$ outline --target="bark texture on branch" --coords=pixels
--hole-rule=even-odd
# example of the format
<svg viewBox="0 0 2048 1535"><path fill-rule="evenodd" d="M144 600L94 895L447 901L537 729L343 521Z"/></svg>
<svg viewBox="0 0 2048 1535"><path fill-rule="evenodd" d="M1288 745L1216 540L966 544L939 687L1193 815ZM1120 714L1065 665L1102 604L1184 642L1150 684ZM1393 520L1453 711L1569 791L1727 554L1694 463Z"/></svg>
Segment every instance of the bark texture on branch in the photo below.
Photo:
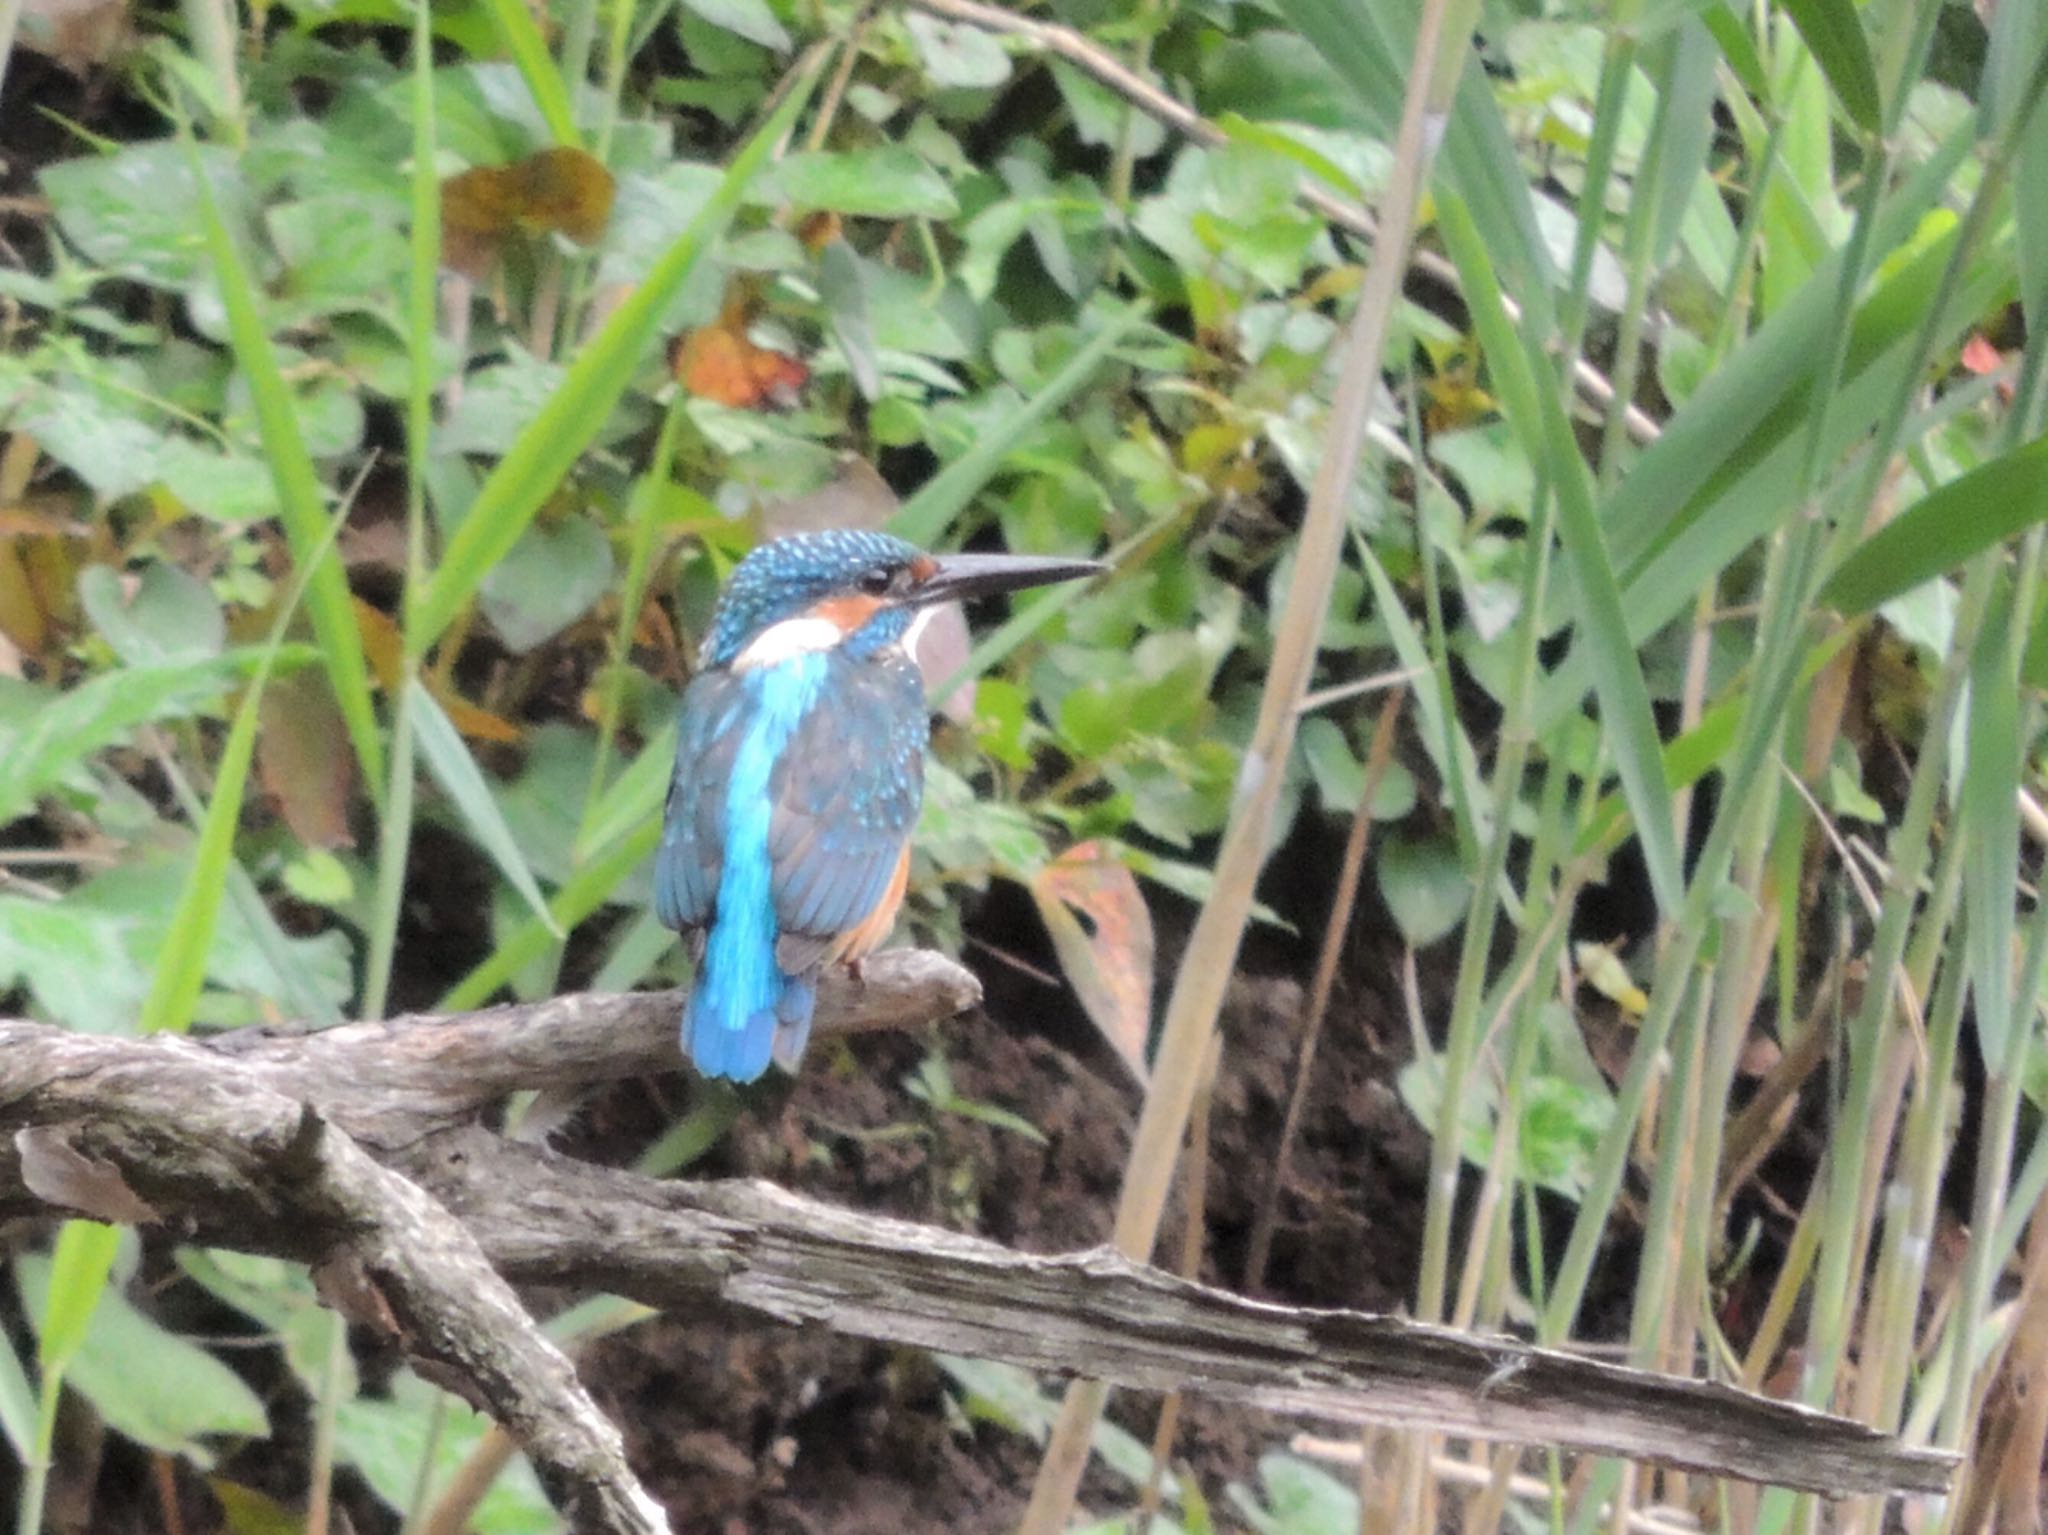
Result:
<svg viewBox="0 0 2048 1535"><path fill-rule="evenodd" d="M29 1023L0 1021L0 1216L70 1211L159 1221L182 1237L305 1260L351 1314L382 1324L518 1436L578 1529L643 1533L666 1528L566 1359L540 1334L507 1282L615 1292L659 1307L716 1298L783 1321L1151 1389L1178 1387L1317 1418L1395 1424L1631 1456L1832 1493L1946 1488L1953 1461L1835 1418L1732 1390L1370 1315L1269 1306L1170 1278L1105 1253L1027 1257L975 1237L828 1207L758 1182L666 1183L578 1162L484 1129L478 1112L516 1088L561 1089L674 1067L678 995L569 997L448 1018L403 1018L304 1035L249 1030L211 1040L84 1037ZM979 997L973 977L940 955L901 950L875 957L863 982L838 981L821 996L819 1032L922 1023L964 1009Z"/></svg>

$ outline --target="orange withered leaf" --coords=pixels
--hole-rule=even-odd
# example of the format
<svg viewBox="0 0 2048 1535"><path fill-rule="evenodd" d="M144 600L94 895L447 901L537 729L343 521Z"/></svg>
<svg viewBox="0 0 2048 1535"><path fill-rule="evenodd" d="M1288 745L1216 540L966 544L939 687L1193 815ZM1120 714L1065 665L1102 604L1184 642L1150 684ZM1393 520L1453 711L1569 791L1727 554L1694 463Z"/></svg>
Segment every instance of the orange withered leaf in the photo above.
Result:
<svg viewBox="0 0 2048 1535"><path fill-rule="evenodd" d="M516 232L559 233L580 244L591 244L602 234L610 215L616 185L608 169L581 149L557 146L504 166L475 168L445 180L440 188L444 265L478 281L493 267L505 241Z"/></svg>
<svg viewBox="0 0 2048 1535"><path fill-rule="evenodd" d="M678 336L670 345L669 362L673 375L689 394L744 409L787 408L796 404L798 392L809 377L809 369L799 358L757 345L746 333L753 307L745 292L735 284L716 322Z"/></svg>

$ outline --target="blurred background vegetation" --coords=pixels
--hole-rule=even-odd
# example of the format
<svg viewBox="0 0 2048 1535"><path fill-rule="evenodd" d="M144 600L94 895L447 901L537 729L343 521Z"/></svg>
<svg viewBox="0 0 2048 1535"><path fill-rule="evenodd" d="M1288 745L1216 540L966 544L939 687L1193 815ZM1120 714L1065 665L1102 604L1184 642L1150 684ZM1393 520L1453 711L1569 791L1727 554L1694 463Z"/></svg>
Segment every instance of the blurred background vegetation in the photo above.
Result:
<svg viewBox="0 0 2048 1535"><path fill-rule="evenodd" d="M1111 580L1031 597L924 656L942 710L904 932L991 971L991 1020L819 1053L803 1083L738 1099L681 1082L583 1125L584 1151L646 1166L811 1175L854 1204L893 1146L916 1147L919 1214L1076 1247L1101 1239L1146 1064L1155 986L1203 900L1251 727L1392 151L1417 15L1391 0L1061 0L1025 11L807 0L0 0L0 984L15 1011L81 1031L220 1029L680 981L646 878L673 746L672 707L721 579L759 537L800 527L888 524L922 542L1103 555ZM1891 1510L1909 1529L2035 1527L2048 1348L2048 1140L2038 1137L2048 906L2038 902L2040 688L2048 679L2041 307L2048 294L2048 8L2040 1L1486 0L1465 48L1384 370L1223 1051L1203 1274L1305 1303L1385 1305L1797 1397L1972 1456L1962 1496ZM292 1266L78 1224L14 1235L0 1423L15 1452L22 1530L551 1530L533 1477L466 1407L348 1337ZM1364 1528L1880 1529L1886 1513L1546 1457L1383 1439L1287 1446L1285 1424L1234 1420L1160 1452L1105 1424L1086 1498L1105 1526L1310 1532ZM768 1528L953 1528L1014 1520L1052 1404L1038 1382L967 1360L920 1373L871 1349L861 1391L943 1443L871 1506L835 1512L759 1424L693 1461L647 1408L677 1506ZM596 1388L623 1416L661 1347L736 1366L702 1339L629 1350L648 1322L592 1358ZM581 1344L642 1318L602 1300L556 1319ZM1057 1229L1019 1215L1042 1181L1073 1207ZM1023 1070L976 1039L1043 1034Z"/></svg>

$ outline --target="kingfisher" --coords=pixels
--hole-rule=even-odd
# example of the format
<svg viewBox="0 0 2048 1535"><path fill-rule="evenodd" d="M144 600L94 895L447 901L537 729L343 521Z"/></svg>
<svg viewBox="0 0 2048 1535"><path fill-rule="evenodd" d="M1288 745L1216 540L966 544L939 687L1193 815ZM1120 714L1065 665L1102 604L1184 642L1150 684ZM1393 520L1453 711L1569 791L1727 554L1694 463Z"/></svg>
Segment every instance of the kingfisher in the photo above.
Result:
<svg viewBox="0 0 2048 1535"><path fill-rule="evenodd" d="M808 1040L818 976L832 963L857 967L889 934L907 886L910 837L920 810L929 721L922 676L910 653L923 619L947 602L1088 576L1105 568L1093 561L998 554L930 554L899 538L873 531L833 530L775 538L741 559L714 609L701 667L682 698L677 754L655 866L656 915L688 938L698 966L681 1021L682 1050L704 1076L744 1082L760 1078L772 1061L793 1072Z"/></svg>

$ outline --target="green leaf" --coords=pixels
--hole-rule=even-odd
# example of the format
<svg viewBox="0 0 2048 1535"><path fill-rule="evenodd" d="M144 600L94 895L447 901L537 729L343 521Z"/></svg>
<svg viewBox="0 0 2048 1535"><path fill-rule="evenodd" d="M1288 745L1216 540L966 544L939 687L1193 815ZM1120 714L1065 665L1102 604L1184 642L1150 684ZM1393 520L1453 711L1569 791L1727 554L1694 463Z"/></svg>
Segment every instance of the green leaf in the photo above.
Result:
<svg viewBox="0 0 2048 1535"><path fill-rule="evenodd" d="M478 842L522 898L557 938L564 936L555 925L533 873L480 768L445 711L421 683L414 681L406 689L405 706L412 716L417 742L426 765L455 805Z"/></svg>
<svg viewBox="0 0 2048 1535"><path fill-rule="evenodd" d="M735 211L748 186L807 103L817 75L815 65L797 82L775 113L741 149L713 196L578 356L561 385L484 482L431 578L419 589L405 620L408 653L422 655L449 625L495 565L507 554L589 443L601 432L655 337L655 323Z"/></svg>
<svg viewBox="0 0 2048 1535"><path fill-rule="evenodd" d="M1934 490L1856 547L1826 581L1819 598L1848 615L1862 614L1965 563L1979 553L2048 519L2048 436L1985 463Z"/></svg>
<svg viewBox="0 0 2048 1535"><path fill-rule="evenodd" d="M500 562L490 570L478 593L479 605L507 647L516 653L529 652L557 634L586 613L609 590L614 572L613 548L605 533L586 517L571 517L549 525L530 527Z"/></svg>
<svg viewBox="0 0 2048 1535"><path fill-rule="evenodd" d="M2017 673L2019 638L2015 621L2013 582L2010 572L2001 570L1971 657L1960 814L1970 851L1963 875L1967 903L1966 944L1975 1023L1987 1069L1995 1079L2014 1070L2028 1033L2014 1024L2033 1013L2031 1004L2022 1013L2013 1006L2014 873L2020 861L2018 798L2023 757L2020 730L2021 698Z"/></svg>
<svg viewBox="0 0 2048 1535"><path fill-rule="evenodd" d="M1349 1535L1359 1527L1358 1497L1354 1490L1323 1469L1291 1455L1273 1451L1259 1458L1259 1472L1264 1491L1264 1522L1260 1527L1274 1535ZM1240 1506L1248 1515L1253 1511L1244 1507L1241 1499Z"/></svg>
<svg viewBox="0 0 2048 1535"><path fill-rule="evenodd" d="M25 725L11 728L0 722L0 825L23 814L76 764L122 739L138 725L199 712L263 662L260 650L242 649L202 660L128 667L103 673L50 699ZM310 647L292 646L279 654L279 666L303 665L318 657Z"/></svg>
<svg viewBox="0 0 2048 1535"><path fill-rule="evenodd" d="M1438 838L1418 839L1396 833L1382 844L1375 860L1375 873L1380 892L1404 939L1411 947L1424 948L1453 932L1463 919L1471 898L1470 885L1453 844Z"/></svg>
<svg viewBox="0 0 2048 1535"><path fill-rule="evenodd" d="M805 151L790 155L778 165L764 194L778 204L877 218L952 218L960 207L945 179L923 157L897 144L847 152Z"/></svg>
<svg viewBox="0 0 2048 1535"><path fill-rule="evenodd" d="M1783 0L1784 8L1822 70L1846 114L1865 133L1875 135L1882 130L1882 99L1867 36L1853 0Z"/></svg>
<svg viewBox="0 0 2048 1535"><path fill-rule="evenodd" d="M165 561L153 561L134 577L133 593L124 592L122 575L105 564L90 566L80 573L78 587L81 606L122 662L134 666L197 660L220 654L225 638L225 623L220 604L206 585L183 569Z"/></svg>
<svg viewBox="0 0 2048 1535"><path fill-rule="evenodd" d="M1551 369L1540 365L1540 353L1532 353L1528 362L1538 380L1550 478L1557 503L1559 536L1580 596L1581 653L1587 655L1604 728L1636 825L1637 835L1661 912L1675 918L1684 899L1685 880L1671 812L1671 798L1649 694L1630 633L1621 593L1592 498L1592 488Z"/></svg>
<svg viewBox="0 0 2048 1535"><path fill-rule="evenodd" d="M20 1463L26 1464L34 1453L40 1412L36 1392L11 1341L0 1342L0 1428Z"/></svg>
<svg viewBox="0 0 2048 1535"><path fill-rule="evenodd" d="M819 266L819 293L849 371L864 399L874 401L881 393L881 378L873 329L868 308L862 261L843 240L834 240L821 252Z"/></svg>
<svg viewBox="0 0 2048 1535"><path fill-rule="evenodd" d="M200 829L191 878L182 889L141 1011L141 1032L186 1032L204 985L233 853L258 724L260 699L270 666L261 666L241 701L215 771L213 794Z"/></svg>
<svg viewBox="0 0 2048 1535"><path fill-rule="evenodd" d="M1101 327L1022 409L1006 414L996 430L977 437L974 446L927 482L891 519L888 530L914 543L931 546L1000 466L1012 449L1071 398L1090 378L1112 349L1145 317L1143 309L1116 310L1101 321ZM953 679L941 696L960 680Z"/></svg>
<svg viewBox="0 0 2048 1535"><path fill-rule="evenodd" d="M902 18L928 79L936 86L956 88L991 88L1003 84L1012 75L1012 61L997 37L982 28L906 10Z"/></svg>
<svg viewBox="0 0 2048 1535"><path fill-rule="evenodd" d="M236 358L248 379L263 445L277 488L286 535L296 564L311 571L306 602L323 659L354 750L374 799L382 796L383 748L370 691L369 672L342 562L324 542L330 525L317 472L306 446L292 392L284 378L262 315L260 298L237 243L224 222L207 179L199 173L198 149L188 141L200 208Z"/></svg>
<svg viewBox="0 0 2048 1535"><path fill-rule="evenodd" d="M388 1507L401 1512L412 1507L426 1469L425 1502L433 1504L479 1446L491 1420L405 1370L392 1380L388 1400L361 1397L340 1405L336 1419L338 1460L356 1469ZM479 1535L553 1535L561 1526L524 1457L518 1457L493 1483L467 1525Z"/></svg>
<svg viewBox="0 0 2048 1535"><path fill-rule="evenodd" d="M586 817L574 843L573 858L578 864L605 850L660 813L668 788L676 751L675 727L672 720L648 740L631 764L604 791Z"/></svg>
<svg viewBox="0 0 2048 1535"><path fill-rule="evenodd" d="M182 289L206 274L208 260L207 239L199 190L202 184L223 216L238 230L250 227L249 197L232 152L212 145L189 154L171 139L129 146L111 154L61 161L42 170L37 177L62 232L87 258L104 271L163 288Z"/></svg>
<svg viewBox="0 0 2048 1535"><path fill-rule="evenodd" d="M211 1464L212 1454L200 1441L207 1436L262 1437L271 1427L261 1402L235 1373L205 1350L170 1333L129 1304L118 1291L110 1288L102 1296L67 1371L67 1382L88 1399L108 1427L148 1449L181 1455L203 1467ZM41 1257L22 1257L16 1263L17 1279L28 1310L39 1321L65 1298L70 1280Z"/></svg>
<svg viewBox="0 0 2048 1535"><path fill-rule="evenodd" d="M524 0L481 0L498 35L517 68L557 145L581 148L582 143L575 121L568 89Z"/></svg>
<svg viewBox="0 0 2048 1535"><path fill-rule="evenodd" d="M792 47L792 39L765 0L683 0L689 9L705 20L760 46L784 53Z"/></svg>
<svg viewBox="0 0 2048 1535"><path fill-rule="evenodd" d="M39 1307L35 1298L24 1293L37 1326L39 1367L45 1375L64 1373L83 1347L92 1319L105 1294L122 1233L117 1226L85 1220L69 1220L60 1229L52 1258L48 1262L45 1284L54 1279L54 1295ZM17 1272L27 1292L28 1280L19 1266ZM41 1263L41 1259L22 1259L21 1264Z"/></svg>
<svg viewBox="0 0 2048 1535"><path fill-rule="evenodd" d="M494 952L440 999L438 1006L441 1011L464 1011L480 1004L556 942L554 931L569 931L609 901L628 899L643 903L649 893L644 889L628 892L620 888L626 879L653 853L662 831L658 809L607 853L578 868L559 889L547 907L554 920L552 928L534 917L500 941Z"/></svg>

